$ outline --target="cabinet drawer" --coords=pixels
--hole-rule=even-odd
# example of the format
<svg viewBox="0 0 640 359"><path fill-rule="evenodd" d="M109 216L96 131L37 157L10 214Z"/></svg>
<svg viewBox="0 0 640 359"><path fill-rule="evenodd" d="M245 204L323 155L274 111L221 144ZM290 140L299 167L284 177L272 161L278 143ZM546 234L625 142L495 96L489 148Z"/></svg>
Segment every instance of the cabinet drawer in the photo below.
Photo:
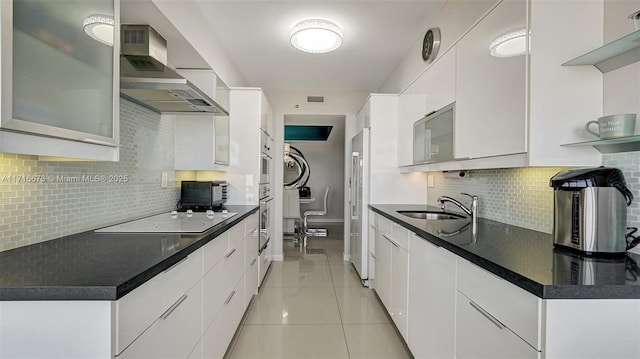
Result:
<svg viewBox="0 0 640 359"><path fill-rule="evenodd" d="M200 280L202 264L202 250L197 250L182 261L156 276L138 288L126 295L116 302L116 352L120 353L166 311L192 287Z"/></svg>
<svg viewBox="0 0 640 359"><path fill-rule="evenodd" d="M261 253L258 260L259 267L259 285L261 285L262 281L263 281L267 271L271 262L271 261L267 253L269 250L269 246L267 246Z"/></svg>
<svg viewBox="0 0 640 359"><path fill-rule="evenodd" d="M221 261L228 252L229 244L229 236L230 232L226 231L206 244L203 248L203 268L202 275L206 274L212 268Z"/></svg>
<svg viewBox="0 0 640 359"><path fill-rule="evenodd" d="M471 263L461 258L457 258L457 274L458 290L489 313L536 349L541 350L540 332L541 299Z"/></svg>
<svg viewBox="0 0 640 359"><path fill-rule="evenodd" d="M230 292L226 286L227 281L226 278L227 274L225 270L225 265L221 262L210 270L202 279L203 293L203 322L205 327L209 325L220 311L227 296Z"/></svg>
<svg viewBox="0 0 640 359"><path fill-rule="evenodd" d="M489 315L477 304L458 291L456 303L456 358L461 359L476 358L499 359L536 359L540 357L540 353L534 348L515 334L508 328L502 325Z"/></svg>
<svg viewBox="0 0 640 359"><path fill-rule="evenodd" d="M189 355L187 359L201 359L202 357L202 344L200 340L193 349L191 353Z"/></svg>
<svg viewBox="0 0 640 359"><path fill-rule="evenodd" d="M187 358L190 354L200 339L202 324L201 320L202 286L197 284L183 296L179 299L139 337L117 357L122 359L145 358Z"/></svg>
<svg viewBox="0 0 640 359"><path fill-rule="evenodd" d="M203 354L202 358L211 359L222 359L242 318L244 311L244 284L242 280L235 289L227 293L225 301L222 309L213 322L205 331L202 338L203 348Z"/></svg>
<svg viewBox="0 0 640 359"><path fill-rule="evenodd" d="M385 234L389 236L393 236L393 222L382 216L378 215L377 218L378 230L381 234Z"/></svg>
<svg viewBox="0 0 640 359"><path fill-rule="evenodd" d="M398 224L394 223L393 222L392 233L392 239L398 243L401 247L407 250L408 250L409 246L409 238L410 232L405 228Z"/></svg>
<svg viewBox="0 0 640 359"><path fill-rule="evenodd" d="M259 220L258 215L259 214L255 213L245 219L244 224L245 222L245 235L256 234L255 232L258 230L259 224Z"/></svg>
<svg viewBox="0 0 640 359"><path fill-rule="evenodd" d="M244 226L243 225L233 227L230 231L229 249L227 251L224 256L225 271L227 274L227 280L228 280L226 288L232 289L243 276L246 268L245 265L245 239Z"/></svg>
<svg viewBox="0 0 640 359"><path fill-rule="evenodd" d="M254 258L258 255L259 245L259 241L258 230L246 234L245 239L245 267L249 267Z"/></svg>
<svg viewBox="0 0 640 359"><path fill-rule="evenodd" d="M257 294L258 284L258 275L259 277L258 268L258 262L259 258L255 255L252 260L249 264L249 266L245 274L245 281L244 279L245 286L244 295L245 293L244 304L244 308L247 308L253 296Z"/></svg>

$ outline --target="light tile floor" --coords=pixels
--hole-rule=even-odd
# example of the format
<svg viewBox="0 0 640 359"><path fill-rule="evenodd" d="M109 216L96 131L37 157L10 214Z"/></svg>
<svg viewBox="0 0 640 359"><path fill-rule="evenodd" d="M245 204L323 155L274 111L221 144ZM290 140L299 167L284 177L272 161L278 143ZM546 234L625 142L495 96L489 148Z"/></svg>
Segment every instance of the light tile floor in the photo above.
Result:
<svg viewBox="0 0 640 359"><path fill-rule="evenodd" d="M329 237L309 237L306 250L301 251L299 245L289 240L284 241L284 262L273 262L254 302L246 316L235 342L227 356L232 359L259 358L267 359L284 358L361 358L365 359L382 358L387 359L411 357L372 290L362 286L358 276L351 264L343 261L343 224L327 224Z"/></svg>

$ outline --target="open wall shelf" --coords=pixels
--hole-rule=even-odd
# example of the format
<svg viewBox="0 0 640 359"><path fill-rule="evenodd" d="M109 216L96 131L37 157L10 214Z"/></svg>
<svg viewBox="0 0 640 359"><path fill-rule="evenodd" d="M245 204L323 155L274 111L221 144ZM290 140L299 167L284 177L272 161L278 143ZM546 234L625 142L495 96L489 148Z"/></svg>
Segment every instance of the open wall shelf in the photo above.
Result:
<svg viewBox="0 0 640 359"><path fill-rule="evenodd" d="M640 135L629 136L604 140L595 140L575 143L565 144L561 146L571 147L580 146L592 146L602 153L606 154L609 153L625 152L640 151Z"/></svg>
<svg viewBox="0 0 640 359"><path fill-rule="evenodd" d="M601 47L589 52L561 65L568 66L593 65L603 73L605 73L640 61L640 29L619 39L609 43Z"/></svg>

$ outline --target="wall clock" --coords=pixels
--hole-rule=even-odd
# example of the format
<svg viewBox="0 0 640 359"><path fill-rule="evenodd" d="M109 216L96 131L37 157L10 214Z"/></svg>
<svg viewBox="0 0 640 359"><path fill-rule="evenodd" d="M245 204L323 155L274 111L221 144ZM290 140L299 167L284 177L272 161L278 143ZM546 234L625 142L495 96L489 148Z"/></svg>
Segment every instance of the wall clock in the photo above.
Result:
<svg viewBox="0 0 640 359"><path fill-rule="evenodd" d="M423 40L422 51L422 57L424 61L429 63L433 61L436 57L438 53L440 42L441 37L439 28L429 28L426 33Z"/></svg>

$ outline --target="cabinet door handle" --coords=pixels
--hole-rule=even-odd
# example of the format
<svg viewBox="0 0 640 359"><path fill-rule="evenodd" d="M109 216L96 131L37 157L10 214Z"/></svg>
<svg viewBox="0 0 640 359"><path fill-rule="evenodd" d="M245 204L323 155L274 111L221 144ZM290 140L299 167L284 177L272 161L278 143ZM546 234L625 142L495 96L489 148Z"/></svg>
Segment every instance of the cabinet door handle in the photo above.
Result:
<svg viewBox="0 0 640 359"><path fill-rule="evenodd" d="M188 295L186 294L181 297L170 307L160 316L160 319L166 319L187 299Z"/></svg>
<svg viewBox="0 0 640 359"><path fill-rule="evenodd" d="M250 265L251 266L252 266L256 263L257 259L258 258L254 258Z"/></svg>
<svg viewBox="0 0 640 359"><path fill-rule="evenodd" d="M389 242L396 247L399 247L399 243L398 243L390 238L386 235L383 235L383 237L389 241Z"/></svg>
<svg viewBox="0 0 640 359"><path fill-rule="evenodd" d="M474 302L470 301L469 304L495 325L501 330L505 328L505 325L503 324L489 313Z"/></svg>
<svg viewBox="0 0 640 359"><path fill-rule="evenodd" d="M187 256L176 263L170 267L163 271L163 273L166 273L172 270L188 259L188 256Z"/></svg>
<svg viewBox="0 0 640 359"><path fill-rule="evenodd" d="M374 253L370 253L370 256L375 260L377 260L377 258L375 254Z"/></svg>
<svg viewBox="0 0 640 359"><path fill-rule="evenodd" d="M235 293L235 289L228 297L225 301L224 304L225 305L227 305L232 299L236 292Z"/></svg>
<svg viewBox="0 0 640 359"><path fill-rule="evenodd" d="M232 250L228 252L225 256L225 259L228 259L236 250L234 247Z"/></svg>

